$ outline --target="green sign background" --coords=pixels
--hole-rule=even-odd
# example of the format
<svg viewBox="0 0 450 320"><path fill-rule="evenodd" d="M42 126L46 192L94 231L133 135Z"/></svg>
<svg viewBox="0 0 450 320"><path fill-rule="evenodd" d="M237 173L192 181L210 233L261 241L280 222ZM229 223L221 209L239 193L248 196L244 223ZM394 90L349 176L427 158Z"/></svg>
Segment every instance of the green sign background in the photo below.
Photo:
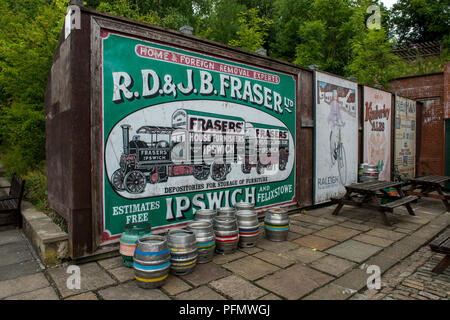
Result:
<svg viewBox="0 0 450 320"><path fill-rule="evenodd" d="M147 220L155 231L166 227L179 225L193 219L193 210L200 209L192 204L193 197L199 193L204 193L204 200L207 193L225 191L230 194L237 189L242 189L242 193L236 195L236 202L244 201L245 189L255 187L255 199L262 198L258 193L265 192L265 199L272 198L264 203L256 201L255 207L260 208L293 202L295 197L295 163L296 79L291 75L275 72L176 48L112 33L108 33L102 40L102 56L103 160L103 242L117 239L126 223ZM197 100L203 104L213 100L212 106L221 101L241 105L244 113L234 115L242 118L247 110L254 110L281 121L289 131L293 144L288 146L294 160L290 165L291 171L287 178L281 181L229 187L220 187L179 194L155 194L141 198L128 197L114 189L110 180L112 172L108 172L107 163L108 155L106 151L109 137L114 129L118 130L118 124L131 115L153 106L160 106L164 110L163 104ZM247 92L247 101L231 96L231 89L225 87L226 96L220 96L221 83L220 74L238 79L242 85L240 92L243 97L246 89L244 83L250 84L249 88L254 89L255 84L259 84L263 95L265 90L272 93L272 106L277 92L282 100L281 107L273 110L250 101L249 94L256 101L257 92ZM160 90L150 98L144 98L142 70L152 70L158 75L160 82ZM190 208L181 216L167 219L167 197L171 197L173 205L180 195L190 199ZM239 68L233 74L197 67L198 63L192 62L195 57L221 65L228 66L227 70L233 72L232 66ZM214 93L207 95L200 94L201 82L199 71L207 71L212 78ZM279 77L279 83L258 80L237 74L243 70L256 71L260 74ZM139 56L136 49L138 45L158 50L164 54L154 58ZM188 86L187 70L193 70L193 91L186 95L181 93L177 85ZM189 58L191 65L187 65L164 60L168 53ZM126 90L117 90L118 85L126 85L126 75L133 79L126 88L133 97L126 98ZM175 83L176 96L164 92L164 85L168 89ZM221 108L215 108L207 111L213 114L221 114ZM152 78L147 84L150 89L155 82ZM156 118L160 115L156 113L151 116ZM258 119L247 119L258 123ZM182 178L168 177L169 180ZM221 206L227 204L223 199ZM227 85L231 86L230 77Z"/></svg>

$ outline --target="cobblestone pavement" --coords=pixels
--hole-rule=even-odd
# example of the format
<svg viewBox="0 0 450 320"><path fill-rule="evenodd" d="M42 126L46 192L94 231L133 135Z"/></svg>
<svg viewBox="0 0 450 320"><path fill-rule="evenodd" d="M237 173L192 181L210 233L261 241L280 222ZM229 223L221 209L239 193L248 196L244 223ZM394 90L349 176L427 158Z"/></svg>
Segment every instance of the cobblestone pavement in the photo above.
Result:
<svg viewBox="0 0 450 320"><path fill-rule="evenodd" d="M450 217L440 201L423 199L413 206L417 216L411 216L400 207L388 216L393 226L385 226L375 211L345 206L338 217L331 215L334 206L308 210L306 214L296 213L290 216L291 220L288 241L280 242L267 241L262 235L256 247L241 249L232 254L215 256L212 262L196 266L193 272L184 276L170 275L165 285L158 289L139 289L133 278L133 270L122 266L120 256L79 265L81 273L81 289L69 289L66 285L71 274L66 271L70 263L27 274L15 274L6 279L0 279L0 299L130 299L134 300L145 299L157 300L161 299L208 300L242 299L257 300L295 299L334 300L357 299L449 299L450 268L439 276L430 271L443 256L431 252L427 243L450 225ZM379 266L381 273L381 290L367 290L367 283L369 275L367 266ZM6 253L0 253L1 262L6 257ZM5 234L0 231L0 244Z"/></svg>
<svg viewBox="0 0 450 320"><path fill-rule="evenodd" d="M441 260L444 256L443 254L435 253L430 250L428 246L424 246L390 270L382 277L381 290L364 290L361 294L357 294L350 299L359 300L377 300L381 299L386 300L448 300L450 297L450 267L440 274L436 274L431 271Z"/></svg>

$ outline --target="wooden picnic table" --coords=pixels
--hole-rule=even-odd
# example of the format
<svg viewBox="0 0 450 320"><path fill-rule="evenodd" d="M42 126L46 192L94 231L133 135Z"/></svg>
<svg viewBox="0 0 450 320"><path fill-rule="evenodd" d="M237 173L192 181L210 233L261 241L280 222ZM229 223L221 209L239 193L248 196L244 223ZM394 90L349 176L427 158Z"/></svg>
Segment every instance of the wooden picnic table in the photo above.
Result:
<svg viewBox="0 0 450 320"><path fill-rule="evenodd" d="M442 184L445 182L450 180L450 176L434 176L428 175L430 176L425 176L413 179L411 179L411 184L410 189L406 192L410 195L414 195L420 197L426 197L438 199L442 200L445 206L447 211L450 211L450 203L446 200L450 199L450 195L444 194L442 190ZM437 192L437 194L432 194L432 192ZM416 189L420 189L420 191L415 191Z"/></svg>
<svg viewBox="0 0 450 320"><path fill-rule="evenodd" d="M401 188L403 184L402 182L380 181L368 181L370 182L356 183L346 186L346 194L340 199L338 199L338 204L333 213L333 215L337 215L344 205L351 205L361 207L366 207L374 209L380 213L384 223L389 226L391 225L386 215L386 212L393 212L393 209L400 206L404 206L407 208L409 215L415 215L410 203L416 200L418 197L411 195L407 197ZM387 188L395 188L398 196L393 196L386 191ZM383 199L386 200L394 200L383 204Z"/></svg>

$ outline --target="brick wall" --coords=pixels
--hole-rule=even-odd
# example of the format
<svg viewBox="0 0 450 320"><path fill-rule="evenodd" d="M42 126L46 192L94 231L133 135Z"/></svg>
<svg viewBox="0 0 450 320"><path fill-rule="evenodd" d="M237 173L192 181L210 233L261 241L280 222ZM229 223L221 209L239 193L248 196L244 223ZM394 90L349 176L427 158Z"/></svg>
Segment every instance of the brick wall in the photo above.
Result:
<svg viewBox="0 0 450 320"><path fill-rule="evenodd" d="M422 108L417 110L421 115L422 122L416 124L421 126L421 135L418 142L420 147L418 161L417 175L433 174L434 175L444 175L445 169L445 131L444 118L450 118L450 93L449 89L450 71L450 63L445 63L444 72L434 74L408 77L396 79L390 82L391 91L402 96L417 100L423 103Z"/></svg>

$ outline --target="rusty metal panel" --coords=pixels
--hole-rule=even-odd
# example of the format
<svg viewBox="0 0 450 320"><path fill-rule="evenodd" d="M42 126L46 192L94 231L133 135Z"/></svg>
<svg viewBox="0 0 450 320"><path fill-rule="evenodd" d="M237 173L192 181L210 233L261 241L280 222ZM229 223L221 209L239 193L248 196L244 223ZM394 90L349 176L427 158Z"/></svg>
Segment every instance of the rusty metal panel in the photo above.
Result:
<svg viewBox="0 0 450 320"><path fill-rule="evenodd" d="M298 143L297 147L299 172L298 195L298 202L301 207L309 206L313 204L313 183L314 145L314 126L306 125L307 126L300 125L298 132ZM311 71L302 70L300 74L299 84L300 98L300 107L299 109L301 121L306 124L314 123L313 96L313 72Z"/></svg>

